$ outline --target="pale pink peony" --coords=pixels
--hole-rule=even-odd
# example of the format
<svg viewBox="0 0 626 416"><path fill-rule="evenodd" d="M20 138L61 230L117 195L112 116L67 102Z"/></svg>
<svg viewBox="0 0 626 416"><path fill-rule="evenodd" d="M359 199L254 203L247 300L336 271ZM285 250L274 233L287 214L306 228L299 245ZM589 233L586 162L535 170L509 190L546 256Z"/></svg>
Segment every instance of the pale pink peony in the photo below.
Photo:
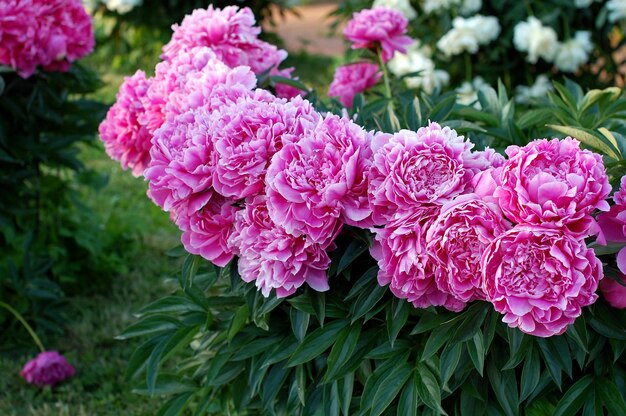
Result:
<svg viewBox="0 0 626 416"><path fill-rule="evenodd" d="M235 230L230 240L231 245L239 257L238 264L238 270L243 280L247 282L254 282L266 298L274 288L278 297L285 297L292 294L305 283L318 292L329 290L327 272L330 260L323 246L313 242L305 236L296 237L288 233L281 227L275 224L269 216L265 196L257 196L247 201L245 209L236 214Z"/></svg>
<svg viewBox="0 0 626 416"><path fill-rule="evenodd" d="M505 215L517 223L534 224L559 228L567 228L567 232L581 237L594 233L595 223L591 215L594 209L608 212L609 206L605 199L611 190L601 156L590 151L580 149L579 142L571 138L562 139L536 140L523 147L509 146L506 151L509 158L502 168L500 179L501 183L495 194Z"/></svg>
<svg viewBox="0 0 626 416"><path fill-rule="evenodd" d="M429 228L436 218L439 212L439 207L429 207L427 208L415 208L412 213L395 219L386 224L384 228L374 228L375 238L370 253L379 265L378 282L381 286L389 285L391 291L397 297L409 301L417 308L425 308L431 306L443 306L452 311L461 311L466 305L453 296L438 289L435 279L434 262L428 253L426 241L426 234Z"/></svg>
<svg viewBox="0 0 626 416"><path fill-rule="evenodd" d="M222 9L215 8L211 5L206 9L197 9L185 17L180 25L173 25L173 33L171 41L163 47L162 59L166 61L172 60L181 53L199 46L205 46L210 47L217 57L229 67L234 67L243 65L249 66L256 75L276 67L286 58L287 54L284 50L279 50L273 45L258 39L261 29L255 26L255 17L249 8L240 9L235 6L229 6Z"/></svg>
<svg viewBox="0 0 626 416"><path fill-rule="evenodd" d="M149 182L148 196L160 207L167 212L183 204L192 212L201 208L210 198L210 192L215 164L215 158L213 148L213 139L210 135L211 127L208 123L210 118L210 113L203 108L186 112L167 122L155 132L152 142L152 147L150 151L151 163L144 172L144 176Z"/></svg>
<svg viewBox="0 0 626 416"><path fill-rule="evenodd" d="M406 53L406 47L413 43L412 39L406 35L408 20L398 11L383 7L377 7L372 9L365 9L359 12L353 14L352 19L348 23L343 33L345 37L353 43L352 49L375 49L380 46L384 61L390 60L396 51Z"/></svg>
<svg viewBox="0 0 626 416"><path fill-rule="evenodd" d="M295 236L305 235L309 240L322 244L329 244L339 232L344 222L353 225L367 224L371 214L367 200L367 174L371 160L370 146L372 135L348 119L329 114L309 131L305 133L300 141L287 144L273 157L266 175L266 193L268 197L268 207L272 220Z"/></svg>
<svg viewBox="0 0 626 416"><path fill-rule="evenodd" d="M535 336L546 337L562 334L582 312L581 308L594 303L597 298L595 292L603 275L602 264L593 251L587 248L584 241L558 229L529 225L519 225L500 235L486 248L482 258L483 268L484 290L488 301L492 303L497 311L504 314L503 321L511 327L517 327L524 332Z"/></svg>
<svg viewBox="0 0 626 416"><path fill-rule="evenodd" d="M603 296L610 305L615 308L620 309L626 309L626 287L619 283L615 280L609 278L605 278L601 280L599 286L600 290ZM622 274L620 276L622 282L626 281L626 276Z"/></svg>
<svg viewBox="0 0 626 416"><path fill-rule="evenodd" d="M39 387L43 387L47 385L54 386L68 378L72 377L75 373L74 367L60 354L56 351L46 351L41 353L35 358L26 363L20 373L27 383L35 385Z"/></svg>
<svg viewBox="0 0 626 416"><path fill-rule="evenodd" d="M475 300L485 300L482 281L481 258L486 246L498 236L508 229L509 225L503 217L501 210L495 203L480 199L477 194L466 194L459 196L442 207L441 212L434 222L429 228L426 237L427 245L426 249L436 263L435 272L435 277L438 288L442 291L452 295L461 301L468 302Z"/></svg>
<svg viewBox="0 0 626 416"><path fill-rule="evenodd" d="M268 99L259 89L259 95L243 97L230 105L222 107L219 111L214 112L208 122L215 147L216 164L213 179L213 185L216 191L223 195L242 199L263 192L265 175L272 156L286 144L299 140L304 131L311 131L318 123L320 116L308 102L298 97L291 101L272 97Z"/></svg>
<svg viewBox="0 0 626 416"><path fill-rule="evenodd" d="M442 128L437 123L430 123L428 127L421 128L416 132L402 130L394 135L382 134L375 137L372 145L374 153L370 176L369 197L375 223L381 224L397 215L401 216L425 204L434 204L440 206L468 190L472 178L477 170L464 167L465 160L472 157L470 149L473 145L447 127Z"/></svg>
<svg viewBox="0 0 626 416"><path fill-rule="evenodd" d="M80 0L5 0L0 3L0 64L11 66L22 78L27 78L33 74L37 66L41 66L46 70L68 71L71 62L83 57L92 51L95 42L92 27L91 18L86 12Z"/></svg>
<svg viewBox="0 0 626 416"><path fill-rule="evenodd" d="M104 143L107 154L113 159L119 161L123 169L131 168L133 175L137 177L142 175L150 160L151 136L146 127L140 123L139 119L145 110L143 104L149 84L144 72L139 70L131 77L126 77L116 96L116 103L110 108L104 121L100 124L99 129L100 138Z"/></svg>
<svg viewBox="0 0 626 416"><path fill-rule="evenodd" d="M246 67L230 68L218 59L213 51L206 47L199 47L184 51L170 61L164 61L157 64L154 77L151 81L146 95L145 104L146 111L139 121L147 127L148 131L152 134L162 125L167 118L172 119L188 110L204 106L210 111L247 93L256 86L256 76Z"/></svg>
<svg viewBox="0 0 626 416"><path fill-rule="evenodd" d="M175 222L183 232L181 240L186 250L190 253L199 255L216 265L222 267L226 266L235 255L228 242L234 230L235 213L239 210L235 205L235 200L223 197L216 193L209 191L209 200L202 208L195 210L183 205L176 212Z"/></svg>
<svg viewBox="0 0 626 416"><path fill-rule="evenodd" d="M364 91L372 87L379 81L383 74L379 70L378 65L372 63L360 62L341 66L336 69L333 80L329 88L328 95L331 97L337 97L342 104L347 107L351 107L355 96L359 93Z"/></svg>

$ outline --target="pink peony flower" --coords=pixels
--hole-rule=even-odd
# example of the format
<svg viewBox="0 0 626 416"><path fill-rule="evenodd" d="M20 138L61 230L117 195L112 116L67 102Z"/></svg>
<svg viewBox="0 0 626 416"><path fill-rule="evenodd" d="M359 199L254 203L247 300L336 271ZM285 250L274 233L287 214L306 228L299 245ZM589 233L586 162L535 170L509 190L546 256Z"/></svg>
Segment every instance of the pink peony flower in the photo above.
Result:
<svg viewBox="0 0 626 416"><path fill-rule="evenodd" d="M483 289L481 262L481 258L486 246L509 227L499 207L495 203L482 200L477 194L466 194L459 196L443 206L439 215L429 228L426 237L427 245L426 250L432 257L436 264L435 271L435 278L437 286L440 290L453 296L463 302L469 302L475 300L485 300Z"/></svg>
<svg viewBox="0 0 626 416"><path fill-rule="evenodd" d="M313 130L321 117L313 108L309 102L303 100L299 97L290 102L273 97L269 99L263 94L252 97L242 97L237 101L213 113L208 123L215 146L216 163L213 179L213 185L216 191L223 195L242 199L263 192L265 175L272 156L287 143L298 141L303 132Z"/></svg>
<svg viewBox="0 0 626 416"><path fill-rule="evenodd" d="M615 308L620 309L626 309L626 287L619 283L615 280L608 278L604 278L606 279L602 279L599 285L600 290L603 296L610 305ZM619 275L623 282L626 281L626 275Z"/></svg>
<svg viewBox="0 0 626 416"><path fill-rule="evenodd" d="M233 251L228 243L229 239L233 232L235 215L238 210L233 199L225 198L215 192L208 192L209 196L208 201L202 208L195 210L184 206L176 211L176 223L183 232L181 240L186 250L190 253L199 255L216 265L222 267L226 266L234 256Z"/></svg>
<svg viewBox="0 0 626 416"><path fill-rule="evenodd" d="M329 244L339 232L344 222L353 225L366 224L371 214L367 201L367 176L371 155L370 144L372 135L346 118L340 118L334 115L328 115L311 130L306 132L299 142L286 144L272 159L266 175L266 193L268 197L268 210L273 221L284 228L288 233L298 236L304 235L312 241L325 245Z"/></svg>
<svg viewBox="0 0 626 416"><path fill-rule="evenodd" d="M580 236L586 236L593 233L594 221L591 214L594 209L606 211L610 208L605 199L611 190L601 156L580 148L578 141L570 138L562 140L536 140L523 147L511 146L506 150L509 158L503 167L500 176L501 183L495 194L505 215L517 223L534 224L559 228L567 228L567 232Z"/></svg>
<svg viewBox="0 0 626 416"><path fill-rule="evenodd" d="M8 0L0 2L0 64L11 66L22 78L27 78L33 74L37 66L41 66L46 70L68 71L71 62L83 57L92 51L95 42L92 27L91 18L86 12L80 0Z"/></svg>
<svg viewBox="0 0 626 416"><path fill-rule="evenodd" d="M615 204L619 205L624 206L626 207L626 175L625 175L621 178L620 183L620 189L613 195L613 199L615 203Z"/></svg>
<svg viewBox="0 0 626 416"><path fill-rule="evenodd" d="M425 308L431 306L443 306L452 311L461 311L466 304L453 296L438 289L435 279L434 263L432 258L428 255L426 236L427 231L436 218L439 212L439 207L426 207L424 208L415 208L411 214L391 220L384 228L371 230L375 233L375 240L370 251L371 255L379 264L378 283L382 286L389 285L391 291L397 297L409 301L417 308Z"/></svg>
<svg viewBox="0 0 626 416"><path fill-rule="evenodd" d="M236 214L235 230L229 242L239 256L238 267L242 279L247 282L255 281L256 285L266 298L274 288L278 297L285 297L292 294L305 283L315 290L320 291L325 291L329 289L326 271L330 264L330 260L323 246L313 242L305 236L296 237L288 233L281 227L275 224L270 218L264 196L257 196L252 199L248 200L245 209Z"/></svg>
<svg viewBox="0 0 626 416"><path fill-rule="evenodd" d="M375 85L382 76L382 72L380 72L377 64L362 62L340 66L335 72L333 81L330 85L328 95L332 97L337 97L342 104L347 107L351 107L355 95L368 89Z"/></svg>
<svg viewBox="0 0 626 416"><path fill-rule="evenodd" d="M170 61L161 62L156 66L155 75L146 94L145 112L139 120L148 130L152 134L163 124L166 118L171 119L191 109L206 106L210 111L241 96L246 94L256 86L256 76L246 67L230 68L220 61L212 50L206 47L198 47L180 53Z"/></svg>
<svg viewBox="0 0 626 416"><path fill-rule="evenodd" d="M276 67L286 58L287 53L270 44L258 39L261 29L255 26L255 17L249 8L240 9L235 6L229 6L222 9L215 8L211 5L206 9L197 9L185 17L180 25L173 25L173 33L171 41L163 47L162 59L169 62L182 52L187 51L199 46L208 46L223 63L232 68L243 65L249 66L254 73L258 74Z"/></svg>
<svg viewBox="0 0 626 416"><path fill-rule="evenodd" d="M299 96L305 96L307 92L300 89L284 83L280 82L276 82L274 87L275 91L277 97L282 98L290 99ZM270 72L270 76L279 76L290 79L297 80L300 78L296 77L292 77L293 67L278 70L277 68L273 68Z"/></svg>
<svg viewBox="0 0 626 416"><path fill-rule="evenodd" d="M379 45L382 50L382 56L385 62L391 59L396 51L406 53L406 47L413 43L412 39L406 35L408 20L398 11L383 7L377 7L372 9L365 9L359 12L353 14L352 19L348 23L343 33L345 37L353 43L352 49L376 49Z"/></svg>
<svg viewBox="0 0 626 416"><path fill-rule="evenodd" d="M27 383L42 387L47 385L54 386L66 379L72 377L75 373L74 367L68 363L66 359L62 355L55 351L46 351L41 353L35 358L26 363L20 373Z"/></svg>
<svg viewBox="0 0 626 416"><path fill-rule="evenodd" d="M100 137L104 143L106 152L111 158L120 162L123 169L131 168L133 175L137 177L142 175L150 160L151 136L145 126L140 123L139 119L145 110L143 104L149 84L144 72L139 70L131 77L126 77L116 96L116 102L109 110L105 119L99 126Z"/></svg>
<svg viewBox="0 0 626 416"><path fill-rule="evenodd" d="M149 182L148 196L160 207L165 211L169 211L178 207L183 204L188 205L187 209L193 212L199 209L207 203L211 195L208 191L211 189L215 162L213 147L213 140L209 133L212 127L208 123L211 115L204 107L196 110L192 110L178 116L173 120L167 122L155 132L150 152L151 162L143 174Z"/></svg>
<svg viewBox="0 0 626 416"><path fill-rule="evenodd" d="M375 137L372 146L374 153L370 176L369 200L373 211L373 218L376 224L381 224L397 215L401 216L425 204L442 205L467 190L475 171L464 166L465 159L471 158L471 143L447 127L441 128L437 123L430 123L428 127L421 128L416 132L402 130L394 135L382 134Z"/></svg>
<svg viewBox="0 0 626 416"><path fill-rule="evenodd" d="M504 315L503 321L511 327L517 327L524 332L535 336L546 337L562 334L582 312L581 308L594 303L597 298L595 292L603 275L602 264L593 251L586 247L584 240L576 238L570 234L557 229L531 225L523 225L515 227L499 236L486 248L482 258L483 268L484 289L487 300L493 304L495 309Z"/></svg>

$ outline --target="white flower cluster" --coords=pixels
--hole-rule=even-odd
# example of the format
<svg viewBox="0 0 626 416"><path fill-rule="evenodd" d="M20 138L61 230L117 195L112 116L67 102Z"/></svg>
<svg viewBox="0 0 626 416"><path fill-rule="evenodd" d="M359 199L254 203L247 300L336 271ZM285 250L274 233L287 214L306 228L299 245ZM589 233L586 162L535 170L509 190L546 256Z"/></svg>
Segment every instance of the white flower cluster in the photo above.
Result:
<svg viewBox="0 0 626 416"><path fill-rule="evenodd" d="M462 15L469 15L478 11L482 6L482 0L424 0L423 8L426 13L438 13L452 9L458 9Z"/></svg>
<svg viewBox="0 0 626 416"><path fill-rule="evenodd" d="M107 9L111 11L115 12L119 14L124 14L130 12L134 8L143 4L143 0L83 0L83 3L86 9L91 13L96 9L99 4L104 4Z"/></svg>
<svg viewBox="0 0 626 416"><path fill-rule="evenodd" d="M471 82L465 81L460 87L456 89L457 97L457 103L465 105L473 105L476 109L480 109L482 107L478 101L478 92L481 88L489 86L488 85L481 76L477 76Z"/></svg>
<svg viewBox="0 0 626 416"><path fill-rule="evenodd" d="M392 73L398 77L417 72L419 74L405 78L406 85L412 88L417 88L421 89L427 93L430 93L436 89L440 89L449 83L449 74L445 71L435 69L435 65L432 59L430 59L430 51L427 47L421 49L416 41L408 50L406 54L398 53L398 51L389 62L389 68Z"/></svg>
<svg viewBox="0 0 626 416"><path fill-rule="evenodd" d="M591 5L595 0L574 0L574 6L577 8L585 8Z"/></svg>
<svg viewBox="0 0 626 416"><path fill-rule="evenodd" d="M548 92L554 89L553 85L550 83L549 78L544 74L540 74L536 79L533 85L529 86L518 86L516 89L515 101L521 103L526 104L530 104L534 99L541 98L546 96Z"/></svg>
<svg viewBox="0 0 626 416"><path fill-rule="evenodd" d="M546 26L536 17L530 16L526 21L518 23L514 29L514 36L513 41L517 50L528 53L527 61L533 64L537 63L540 58L550 63L554 63L556 67L565 72L574 72L582 65L588 62L590 53L593 51L594 46L591 39L591 32L587 31L576 31L574 37L564 42L559 42L555 30L550 27Z"/></svg>
<svg viewBox="0 0 626 416"><path fill-rule="evenodd" d="M447 56L457 55L466 51L472 54L476 53L480 45L485 45L497 38L501 29L496 17L490 16L476 15L470 18L456 17L453 21L453 28L448 31L437 43L437 47Z"/></svg>
<svg viewBox="0 0 626 416"><path fill-rule="evenodd" d="M608 12L608 18L610 22L615 22L619 20L622 20L626 18L626 0L609 0L606 4L606 8Z"/></svg>
<svg viewBox="0 0 626 416"><path fill-rule="evenodd" d="M409 0L374 0L371 8L378 7L386 7L398 11L404 15L409 21L417 17L417 13L415 9L411 5Z"/></svg>

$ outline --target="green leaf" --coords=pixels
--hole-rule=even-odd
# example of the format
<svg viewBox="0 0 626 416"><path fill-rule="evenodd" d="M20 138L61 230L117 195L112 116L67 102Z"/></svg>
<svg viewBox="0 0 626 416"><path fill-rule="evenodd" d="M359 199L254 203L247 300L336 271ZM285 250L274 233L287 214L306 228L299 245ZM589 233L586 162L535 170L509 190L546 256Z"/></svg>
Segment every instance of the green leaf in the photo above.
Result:
<svg viewBox="0 0 626 416"><path fill-rule="evenodd" d="M349 322L346 320L337 320L326 324L325 328L320 328L308 334L294 352L286 365L290 367L302 364L311 360L319 356L333 344L341 330L348 326Z"/></svg>
<svg viewBox="0 0 626 416"><path fill-rule="evenodd" d="M540 360L536 351L533 347L526 356L521 376L521 386L520 401L526 400L535 389L539 383L540 377Z"/></svg>
<svg viewBox="0 0 626 416"><path fill-rule="evenodd" d="M450 333L449 326L446 325L433 330L430 335L425 345L420 358L423 361L429 358L435 354L444 344L450 340Z"/></svg>
<svg viewBox="0 0 626 416"><path fill-rule="evenodd" d="M324 389L323 401L324 403L324 415L333 416L339 416L340 409L338 388L336 380L335 382L326 385Z"/></svg>
<svg viewBox="0 0 626 416"><path fill-rule="evenodd" d="M442 385L446 386L447 382L454 373L460 361L462 350L462 343L449 343L446 347L441 355L440 360L440 369L441 379ZM482 340L481 343L482 346Z"/></svg>
<svg viewBox="0 0 626 416"><path fill-rule="evenodd" d="M424 403L427 406L436 412L443 414L447 414L441 406L441 390L437 378L425 363L421 362L417 364L417 371L414 375L414 381L417 387L417 392L419 397Z"/></svg>
<svg viewBox="0 0 626 416"><path fill-rule="evenodd" d="M499 404L501 405L502 409L507 416L514 416L518 415L519 407L518 391L515 373L513 370L508 370L500 371L493 362L489 362L487 368L488 375L491 386Z"/></svg>
<svg viewBox="0 0 626 416"><path fill-rule="evenodd" d="M230 322L229 328L227 333L227 337L229 341L233 339L238 332L245 326L247 321L249 317L249 308L248 304L243 304L237 309Z"/></svg>
<svg viewBox="0 0 626 416"><path fill-rule="evenodd" d="M296 338L301 343L306 334L309 324L310 316L311 315L307 313L292 307L289 312L290 316L292 330Z"/></svg>
<svg viewBox="0 0 626 416"><path fill-rule="evenodd" d="M313 291L309 291L311 298L311 303L313 307L315 315L321 327L323 327L326 314L326 300L325 293Z"/></svg>
<svg viewBox="0 0 626 416"><path fill-rule="evenodd" d="M378 271L378 266L373 266L366 271L355 283L344 300L348 301L362 294L370 284L378 284L376 279Z"/></svg>
<svg viewBox="0 0 626 416"><path fill-rule="evenodd" d="M409 304L403 300L393 297L391 304L387 308L387 328L389 340L392 347L400 331L408 320L409 312Z"/></svg>
<svg viewBox="0 0 626 416"><path fill-rule="evenodd" d="M419 402L419 396L417 386L417 382L416 378L418 377L417 373L412 372L403 390L398 403L397 416L417 415L417 409Z"/></svg>
<svg viewBox="0 0 626 416"><path fill-rule="evenodd" d="M598 394L608 411L609 415L626 415L626 403L622 394L613 381L605 377L601 377L597 379L596 394Z"/></svg>
<svg viewBox="0 0 626 416"><path fill-rule="evenodd" d="M466 342L466 347L471 360L476 370L477 370L481 377L483 376L484 362L486 352L484 348L484 344L481 333L476 333L472 339Z"/></svg>
<svg viewBox="0 0 626 416"><path fill-rule="evenodd" d="M177 395L171 399L164 405L158 410L157 416L177 416L181 414L184 409L186 404L189 399L193 394L193 392L187 392Z"/></svg>
<svg viewBox="0 0 626 416"><path fill-rule="evenodd" d="M339 334L335 343L332 348L327 360L327 370L323 380L326 382L342 376L339 372L352 356L358 342L362 327L360 322L356 322L349 327L345 327Z"/></svg>
<svg viewBox="0 0 626 416"><path fill-rule="evenodd" d="M412 373L412 368L408 363L404 362L398 364L385 378L376 392L374 396L372 409L370 415L373 416L378 416L384 412L391 403L398 395L405 383Z"/></svg>
<svg viewBox="0 0 626 416"><path fill-rule="evenodd" d="M309 91L309 88L304 84L298 80L296 79L288 78L281 76L280 76L275 75L270 77L271 84L274 86L277 84L283 84L288 85L303 91Z"/></svg>
<svg viewBox="0 0 626 416"><path fill-rule="evenodd" d="M592 377L589 375L585 375L568 389L556 406L554 416L565 416L577 414L589 396L589 391L587 390L593 381Z"/></svg>
<svg viewBox="0 0 626 416"><path fill-rule="evenodd" d="M181 274L179 279L179 283L182 288L186 288L191 286L194 278L202 261L202 257L189 254L185 259L183 265Z"/></svg>
<svg viewBox="0 0 626 416"><path fill-rule="evenodd" d="M265 352L268 348L277 344L282 340L278 337L269 337L265 338L259 338L245 344L231 359L233 361L237 361L244 360L256 355L259 355Z"/></svg>
<svg viewBox="0 0 626 416"><path fill-rule="evenodd" d="M355 259L356 259L368 249L367 245L364 241L357 239L353 239L350 243L346 248L340 260L336 270L335 275L338 275L351 265Z"/></svg>
<svg viewBox="0 0 626 416"><path fill-rule="evenodd" d="M128 362L125 374L125 379L129 380L133 378L144 368L147 363L147 361L155 347L162 340L168 336L166 335L160 335L149 339L137 348L132 354Z"/></svg>
<svg viewBox="0 0 626 416"><path fill-rule="evenodd" d="M594 131L587 129L568 126L548 125L549 128L577 139L588 146L599 151L604 154L616 160L620 160L619 150L612 148L612 146L607 143L607 139L597 135Z"/></svg>
<svg viewBox="0 0 626 416"><path fill-rule="evenodd" d="M139 336L156 334L174 330L181 326L181 323L176 319L167 315L153 315L143 319L127 328L119 335L114 338L116 339L123 340Z"/></svg>
<svg viewBox="0 0 626 416"><path fill-rule="evenodd" d="M369 290L363 292L357 297L356 301L351 304L350 313L352 322L354 322L374 308L377 303L382 299L387 289L375 283Z"/></svg>
<svg viewBox="0 0 626 416"><path fill-rule="evenodd" d="M485 302L478 302L468 308L469 309L463 313L464 318L460 325L456 329L451 339L451 342L464 342L472 338L480 329L491 305Z"/></svg>
<svg viewBox="0 0 626 416"><path fill-rule="evenodd" d="M157 300L139 310L135 315L138 317L160 313L178 313L192 311L198 311L202 312L205 310L185 297L179 296L169 296Z"/></svg>
<svg viewBox="0 0 626 416"><path fill-rule="evenodd" d="M199 387L189 379L180 379L179 377L169 374L160 374L157 379L152 392L149 392L145 385L133 389L133 392L138 394L147 396L168 395L187 392L193 392Z"/></svg>
<svg viewBox="0 0 626 416"><path fill-rule="evenodd" d="M367 376L363 391L361 395L360 408L361 412L371 409L374 405L374 398L377 391L386 380L388 375L401 363L406 363L409 353L406 353L397 355L391 359L385 361L378 365L374 371L374 372Z"/></svg>
<svg viewBox="0 0 626 416"><path fill-rule="evenodd" d="M339 400L340 410L344 416L349 416L350 406L352 399L353 390L354 386L354 380L355 376L354 372L351 372L342 379L337 381Z"/></svg>

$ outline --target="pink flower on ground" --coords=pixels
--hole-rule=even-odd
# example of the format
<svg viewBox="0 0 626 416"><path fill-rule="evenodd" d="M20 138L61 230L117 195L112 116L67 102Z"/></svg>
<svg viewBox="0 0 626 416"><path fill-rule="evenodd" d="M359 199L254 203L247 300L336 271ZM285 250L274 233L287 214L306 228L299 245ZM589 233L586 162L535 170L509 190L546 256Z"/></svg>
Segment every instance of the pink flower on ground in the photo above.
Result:
<svg viewBox="0 0 626 416"><path fill-rule="evenodd" d="M290 99L299 96L305 96L308 92L284 83L280 82L276 82L274 87L275 91L277 97L282 98ZM270 73L270 76L280 76L286 78L296 80L296 81L300 79L297 77L292 77L293 67L292 67L279 70L275 68L273 68Z"/></svg>
<svg viewBox="0 0 626 416"><path fill-rule="evenodd" d="M328 115L311 130L306 132L300 141L287 144L273 157L266 175L266 192L268 199L268 207L272 220L284 228L287 232L296 236L304 235L311 241L325 245L329 244L339 232L344 222L353 225L366 224L371 214L367 201L367 174L371 160L370 144L372 135L346 118L340 118L334 115Z"/></svg>
<svg viewBox="0 0 626 416"><path fill-rule="evenodd" d="M432 257L436 264L435 275L437 286L441 291L452 295L461 301L468 302L475 300L485 300L482 277L481 258L486 246L492 242L496 237L510 228L497 204L480 199L479 195L471 194L459 196L442 207L441 212L433 224L429 227L426 238L427 244L426 250Z"/></svg>
<svg viewBox="0 0 626 416"><path fill-rule="evenodd" d="M626 309L626 287L614 280L609 278L603 278L599 285L600 290L603 296L610 305L615 308L620 309ZM619 276L622 280L622 282L626 281L626 277L623 274Z"/></svg>
<svg viewBox="0 0 626 416"><path fill-rule="evenodd" d="M255 17L249 8L240 9L235 6L229 6L222 9L215 8L211 5L206 9L197 9L185 17L180 25L173 25L173 33L171 41L163 47L162 59L166 61L172 60L182 52L187 51L199 46L205 46L210 47L220 60L231 68L243 65L249 66L254 73L258 74L277 66L286 58L287 54L284 50L279 50L275 46L258 39L261 29L255 26Z"/></svg>
<svg viewBox="0 0 626 416"><path fill-rule="evenodd" d="M92 51L94 42L91 19L79 0L5 0L0 3L0 64L11 66L21 77L26 78L32 75L38 65L47 70L68 71L71 62L83 57Z"/></svg>
<svg viewBox="0 0 626 416"><path fill-rule="evenodd" d="M66 379L72 377L75 373L74 367L68 363L66 359L62 355L55 351L46 351L41 353L35 358L26 363L20 373L27 383L42 387L47 385L54 386Z"/></svg>
<svg viewBox="0 0 626 416"><path fill-rule="evenodd" d="M497 311L504 314L503 321L511 327L517 327L524 332L535 336L546 337L562 334L582 312L581 308L594 303L597 298L595 292L603 275L602 264L593 251L587 248L584 241L557 229L535 226L518 226L500 235L486 248L482 258L483 268L484 290L488 301L492 303Z"/></svg>
<svg viewBox="0 0 626 416"><path fill-rule="evenodd" d="M517 223L534 224L559 228L567 228L567 232L580 236L586 236L594 232L594 221L591 215L594 209L608 212L609 206L605 199L611 190L601 156L580 148L578 141L571 138L562 139L536 140L523 147L511 146L505 151L509 158L502 168L500 177L501 183L495 194L505 215Z"/></svg>
<svg viewBox="0 0 626 416"><path fill-rule="evenodd" d="M382 134L375 137L372 146L374 154L370 175L369 201L373 211L373 218L376 224L381 224L397 215L404 215L425 204L442 205L467 190L475 170L464 167L465 159L471 157L472 144L447 127L442 128L437 123L430 123L428 127L421 128L416 132L402 130L394 135Z"/></svg>
<svg viewBox="0 0 626 416"><path fill-rule="evenodd" d="M337 97L342 104L347 107L352 107L354 96L359 93L364 91L370 88L376 84L382 76L382 72L380 72L377 64L362 62L340 66L336 69L332 83L330 85L328 95L332 97Z"/></svg>
<svg viewBox="0 0 626 416"><path fill-rule="evenodd" d="M133 175L137 177L142 175L150 160L151 136L145 126L140 123L139 119L145 110L143 104L149 84L144 72L139 70L131 77L126 77L116 96L116 103L110 108L104 121L100 124L99 129L100 138L104 143L107 154L113 159L119 161L123 169L131 168Z"/></svg>
<svg viewBox="0 0 626 416"><path fill-rule="evenodd" d="M235 214L239 210L235 205L235 200L223 197L217 193L209 192L210 197L207 203L198 210L181 208L176 211L176 223L183 232L181 240L186 250L190 253L199 255L216 265L222 267L226 266L235 255L228 243L234 229Z"/></svg>
<svg viewBox="0 0 626 416"><path fill-rule="evenodd" d="M211 111L226 103L246 94L256 86L256 76L246 67L230 68L218 59L213 51L206 47L199 47L182 52L170 61L161 62L156 66L155 75L146 94L145 113L139 120L148 130L152 134L163 124L166 119L172 119L188 110L204 106Z"/></svg>
<svg viewBox="0 0 626 416"><path fill-rule="evenodd" d="M257 96L244 97L212 114L208 124L211 128L209 133L212 137L215 144L216 163L213 178L213 185L216 191L225 196L230 196L241 199L263 192L265 175L272 156L286 144L299 140L303 132L313 130L320 119L319 115L308 102L298 97L291 102L273 97L269 101L263 94L260 100Z"/></svg>
<svg viewBox="0 0 626 416"><path fill-rule="evenodd" d="M372 9L365 9L354 14L344 30L344 36L353 43L352 49L376 49L379 45L382 50L382 56L385 62L390 60L396 51L406 53L406 47L413 43L412 39L406 35L408 20L398 11L383 7L377 7Z"/></svg>
<svg viewBox="0 0 626 416"><path fill-rule="evenodd" d="M440 208L434 207L427 208L416 208L413 213L390 221L384 228L371 230L375 233L375 240L370 251L371 255L379 264L378 283L382 286L389 285L391 291L397 297L409 301L417 308L425 308L431 306L443 306L452 311L461 311L466 304L453 296L438 289L435 279L434 263L428 252L426 236L428 229L437 217Z"/></svg>
<svg viewBox="0 0 626 416"><path fill-rule="evenodd" d="M265 196L258 196L247 201L246 208L236 214L235 231L230 240L230 244L239 256L238 269L243 280L247 282L254 282L265 297L269 296L271 290L275 289L277 297L285 297L292 294L305 283L315 290L320 291L329 290L327 272L330 260L323 246L313 242L305 236L296 237L288 233L281 227L275 224L268 215Z"/></svg>

